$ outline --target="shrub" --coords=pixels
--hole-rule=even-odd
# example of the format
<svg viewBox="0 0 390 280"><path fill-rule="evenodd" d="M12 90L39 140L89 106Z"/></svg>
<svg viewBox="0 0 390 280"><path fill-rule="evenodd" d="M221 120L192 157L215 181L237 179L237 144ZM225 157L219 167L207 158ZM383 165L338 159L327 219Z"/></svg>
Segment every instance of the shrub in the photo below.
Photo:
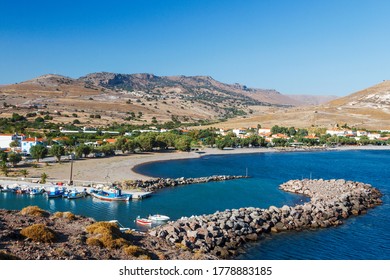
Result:
<svg viewBox="0 0 390 280"><path fill-rule="evenodd" d="M125 247L124 246L123 251L128 255L129 255L137 257L144 254L144 250L141 248L137 246L134 245L130 245Z"/></svg>
<svg viewBox="0 0 390 280"><path fill-rule="evenodd" d="M49 212L43 210L37 206L29 206L24 208L20 211L21 216L22 215L29 215L39 217L46 217L50 216Z"/></svg>
<svg viewBox="0 0 390 280"><path fill-rule="evenodd" d="M22 229L20 233L24 236L31 239L36 242L43 242L50 243L55 241L56 239L56 234L54 231L42 224L35 224L33 225Z"/></svg>
<svg viewBox="0 0 390 280"><path fill-rule="evenodd" d="M69 212L57 212L53 214L54 218L64 218L72 221L75 220L76 220L76 216L73 213Z"/></svg>
<svg viewBox="0 0 390 280"><path fill-rule="evenodd" d="M86 242L88 244L86 245L100 247L104 247L101 241L97 238L93 237L89 237Z"/></svg>
<svg viewBox="0 0 390 280"><path fill-rule="evenodd" d="M96 240L88 240L93 238L98 240L103 247L110 248L120 248L124 246L129 245L129 243L124 237L125 235L121 232L119 228L115 223L105 222L98 222L90 225L86 228L86 232L94 236L87 238L87 243L94 244L94 245L99 244Z"/></svg>

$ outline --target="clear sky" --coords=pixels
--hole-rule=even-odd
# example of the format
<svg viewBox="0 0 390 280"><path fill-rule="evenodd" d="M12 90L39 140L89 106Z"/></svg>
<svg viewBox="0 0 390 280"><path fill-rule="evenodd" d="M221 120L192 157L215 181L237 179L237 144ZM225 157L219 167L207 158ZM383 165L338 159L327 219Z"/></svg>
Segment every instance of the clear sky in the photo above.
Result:
<svg viewBox="0 0 390 280"><path fill-rule="evenodd" d="M237 82L251 87L275 89L285 94L327 94L346 95L390 78L390 1L368 0L294 0L289 1L275 0L169 0L90 1L56 0L16 1L0 0L0 84L15 83L49 73L56 73L75 78L89 73L104 71L120 73L152 73L158 75L208 75L222 82L231 83Z"/></svg>

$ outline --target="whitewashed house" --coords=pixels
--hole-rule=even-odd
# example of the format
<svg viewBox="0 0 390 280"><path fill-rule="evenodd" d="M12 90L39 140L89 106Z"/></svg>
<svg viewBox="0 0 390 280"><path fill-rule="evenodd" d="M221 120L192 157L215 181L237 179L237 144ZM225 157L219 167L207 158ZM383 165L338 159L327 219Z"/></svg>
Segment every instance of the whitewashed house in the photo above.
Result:
<svg viewBox="0 0 390 280"><path fill-rule="evenodd" d="M45 145L45 143L43 139L42 138L38 138L34 137L36 138L26 138L21 141L21 147L22 153L26 154L30 154L30 148L36 145Z"/></svg>
<svg viewBox="0 0 390 280"><path fill-rule="evenodd" d="M25 136L24 135L12 134L0 134L0 149L5 149L10 148L10 144L15 141L19 143L23 140Z"/></svg>
<svg viewBox="0 0 390 280"><path fill-rule="evenodd" d="M243 128L239 128L237 129L233 129L232 132L238 137L244 137L242 136L246 135L247 131L247 129Z"/></svg>

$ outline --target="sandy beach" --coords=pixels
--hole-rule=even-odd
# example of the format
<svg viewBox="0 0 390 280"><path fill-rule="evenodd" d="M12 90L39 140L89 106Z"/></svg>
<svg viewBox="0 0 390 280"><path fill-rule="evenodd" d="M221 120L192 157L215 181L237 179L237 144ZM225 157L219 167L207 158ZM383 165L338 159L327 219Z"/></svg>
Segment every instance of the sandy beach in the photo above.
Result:
<svg viewBox="0 0 390 280"><path fill-rule="evenodd" d="M300 150L291 150L268 148L244 148L220 150L210 148L206 148L197 152L178 152L180 151L166 152L144 153L118 155L113 157L103 158L90 158L75 160L73 163L73 181L107 182L142 179L143 180L152 178L132 171L134 167L141 164L158 161L174 160L196 158L203 156L212 155L244 154L255 153L264 153L287 152L302 151ZM38 168L29 168L29 177L39 177L44 171L50 180L59 180L68 181L70 177L70 162L67 161L60 164L56 163L50 163L47 167L44 163ZM327 149L330 151L360 150L390 150L390 146L347 146Z"/></svg>

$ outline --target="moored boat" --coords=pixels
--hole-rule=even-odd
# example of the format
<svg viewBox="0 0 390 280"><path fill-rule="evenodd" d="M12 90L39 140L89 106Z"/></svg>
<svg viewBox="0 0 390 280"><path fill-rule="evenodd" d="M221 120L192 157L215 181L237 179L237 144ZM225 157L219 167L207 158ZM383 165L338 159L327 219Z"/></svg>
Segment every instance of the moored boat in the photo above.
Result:
<svg viewBox="0 0 390 280"><path fill-rule="evenodd" d="M47 193L47 197L50 198L55 198L62 197L65 192L66 191L62 188L60 188L56 186L52 186Z"/></svg>
<svg viewBox="0 0 390 280"><path fill-rule="evenodd" d="M170 218L171 217L164 215L157 214L153 215L149 215L148 220L149 218L152 222L161 223L167 222Z"/></svg>
<svg viewBox="0 0 390 280"><path fill-rule="evenodd" d="M73 190L70 190L64 193L63 197L66 198L71 199L75 199L82 198L86 196L86 191L84 190L85 191L80 191L76 189L71 189Z"/></svg>
<svg viewBox="0 0 390 280"><path fill-rule="evenodd" d="M43 188L35 187L29 190L29 194L34 196L35 195L39 195L44 193L45 191L45 189Z"/></svg>
<svg viewBox="0 0 390 280"><path fill-rule="evenodd" d="M136 219L136 223L140 225L146 226L150 226L152 224L152 220L145 218L140 218L139 215Z"/></svg>
<svg viewBox="0 0 390 280"><path fill-rule="evenodd" d="M122 193L121 189L113 187L107 190L99 189L101 190L92 190L90 193L92 196L101 200L108 201L129 201L131 197L131 195L129 194L122 194Z"/></svg>

